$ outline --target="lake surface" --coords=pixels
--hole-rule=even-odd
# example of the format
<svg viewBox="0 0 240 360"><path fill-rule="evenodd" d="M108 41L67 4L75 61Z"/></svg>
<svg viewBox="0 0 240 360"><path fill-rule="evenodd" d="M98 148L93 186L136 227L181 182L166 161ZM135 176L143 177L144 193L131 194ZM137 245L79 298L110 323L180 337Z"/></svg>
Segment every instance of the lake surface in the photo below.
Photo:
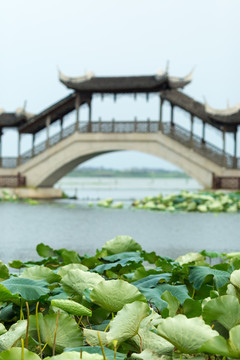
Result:
<svg viewBox="0 0 240 360"><path fill-rule="evenodd" d="M96 248L100 248L104 243L117 235L125 234L130 235L148 251L155 251L159 254L174 257L192 251L199 251L203 249L228 252L240 250L239 234L240 230L240 214L166 213L132 209L127 205L122 209L111 209L95 207L88 207L86 200L61 200L60 201L41 203L37 206L32 206L26 203L0 203L0 258L5 262L15 259L27 260L38 258L35 249L38 243L43 242L55 248L60 248L64 247L75 250L82 254L93 254ZM118 190L116 186L106 191L106 183L101 185L101 189L98 188L97 181L91 178L92 183L83 187L79 183L77 188L83 199L92 200L99 198L113 197L115 200L126 199L126 203L130 203L130 199L137 197L141 198L147 195L157 194L161 192L168 193L184 187L181 178L179 184L177 179L170 179L175 181L174 187L166 188L168 180L164 180L161 189L156 186L147 187L149 179L144 183L145 179L140 179L139 183L135 179L126 186L125 179L121 179L127 188ZM69 192L75 192L74 188L68 188ZM107 179L107 181L114 181L114 179ZM69 185L69 177L66 181Z"/></svg>

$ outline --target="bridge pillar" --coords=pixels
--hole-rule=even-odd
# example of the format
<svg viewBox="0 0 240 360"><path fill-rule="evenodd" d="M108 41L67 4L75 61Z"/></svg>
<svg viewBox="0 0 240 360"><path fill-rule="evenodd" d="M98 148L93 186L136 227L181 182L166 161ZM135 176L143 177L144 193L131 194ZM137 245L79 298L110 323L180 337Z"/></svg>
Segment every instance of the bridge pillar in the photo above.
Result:
<svg viewBox="0 0 240 360"><path fill-rule="evenodd" d="M75 103L76 117L75 130L78 131L79 131L79 120L80 104L80 95L78 94L77 93Z"/></svg>
<svg viewBox="0 0 240 360"><path fill-rule="evenodd" d="M47 135L46 144L46 148L49 148L49 129L51 121L51 116L49 116L51 115L47 116L46 121L46 129Z"/></svg>

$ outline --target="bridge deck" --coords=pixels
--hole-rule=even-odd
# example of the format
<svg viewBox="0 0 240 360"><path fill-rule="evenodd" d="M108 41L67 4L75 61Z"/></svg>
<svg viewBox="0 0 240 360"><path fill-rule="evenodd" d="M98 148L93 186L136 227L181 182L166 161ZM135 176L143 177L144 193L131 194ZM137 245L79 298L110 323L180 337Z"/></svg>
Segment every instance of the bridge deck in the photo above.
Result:
<svg viewBox="0 0 240 360"><path fill-rule="evenodd" d="M133 121L129 122L125 121L96 121L89 123L80 123L79 126L78 131L82 133L156 133L160 131L165 135L198 153L206 158L223 167L230 169L240 169L240 158L236 158L228 153L224 152L215 146L207 142L202 142L202 138L193 134L182 127L176 124L173 125L169 122L160 123L159 121ZM45 151L49 147L51 147L76 132L76 124L72 124L58 133L49 138L48 142L44 141L36 146L32 149L22 154L20 158L1 158L1 166L4 168L15 168L19 165L24 163L34 157Z"/></svg>

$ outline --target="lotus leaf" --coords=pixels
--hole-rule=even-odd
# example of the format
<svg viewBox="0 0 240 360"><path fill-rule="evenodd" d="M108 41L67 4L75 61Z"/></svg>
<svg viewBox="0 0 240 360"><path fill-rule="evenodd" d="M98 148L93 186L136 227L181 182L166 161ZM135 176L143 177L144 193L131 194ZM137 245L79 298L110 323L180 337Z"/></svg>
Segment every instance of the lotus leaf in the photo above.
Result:
<svg viewBox="0 0 240 360"><path fill-rule="evenodd" d="M58 308L63 310L69 313L70 314L80 316L92 316L92 311L84 306L72 300L58 299L53 299L55 300L51 300L52 307L53 306L58 307Z"/></svg>
<svg viewBox="0 0 240 360"><path fill-rule="evenodd" d="M90 289L91 289L101 281L103 281L103 278L98 274L85 271L78 269L75 269L71 270L62 278L61 283L65 292L76 295L77 294L82 295L85 289L89 288Z"/></svg>
<svg viewBox="0 0 240 360"><path fill-rule="evenodd" d="M226 340L221 336L214 337L205 342L199 349L199 352L203 352L215 354L232 358L240 358L240 345L239 341L240 335L240 325L238 325L234 327L229 331L229 338L230 339Z"/></svg>
<svg viewBox="0 0 240 360"><path fill-rule="evenodd" d="M22 355L22 348L18 347L14 347L10 349L2 352L1 352L0 356L0 360L20 360ZM40 357L36 354L24 348L23 357L24 360L40 360Z"/></svg>
<svg viewBox="0 0 240 360"><path fill-rule="evenodd" d="M10 327L10 329L2 335L0 337L0 351L3 351L8 349L12 347L18 340L19 339L25 335L27 326L27 321L25 320L20 320L18 321Z"/></svg>
<svg viewBox="0 0 240 360"><path fill-rule="evenodd" d="M25 269L21 275L19 276L22 278L26 278L34 280L45 280L49 283L59 282L61 279L61 277L55 273L50 269L49 268L37 265Z"/></svg>
<svg viewBox="0 0 240 360"><path fill-rule="evenodd" d="M169 273L160 273L162 274L151 275L144 277L143 278L135 282L132 284L138 287L145 287L147 288L154 287L160 282L167 282L170 280L171 276L171 274Z"/></svg>
<svg viewBox="0 0 240 360"><path fill-rule="evenodd" d="M147 350L151 349L153 352L158 354L159 355L165 354L171 352L174 348L174 346L169 342L154 332L155 331L155 327L153 326L154 320L157 324L161 321L161 317L155 313L152 313L152 314L144 318L141 322L139 327L138 334L131 338L131 341L135 342L139 348L139 350L142 346L142 350Z"/></svg>
<svg viewBox="0 0 240 360"><path fill-rule="evenodd" d="M93 269L93 271L103 274L105 270L106 271L109 270L116 271L117 269L124 268L128 266L132 266L132 268L134 268L134 264L137 264L142 263L144 259L139 255L138 256L134 255L136 256L129 257L118 261L105 264L99 265ZM137 266L139 265L135 265Z"/></svg>
<svg viewBox="0 0 240 360"><path fill-rule="evenodd" d="M110 342L117 339L119 343L134 336L138 333L139 327L142 320L149 315L150 310L148 305L146 303L138 301L132 302L134 303L124 305L124 306L117 314L115 318L111 321L110 326L110 330L107 334L107 338L108 342Z"/></svg>
<svg viewBox="0 0 240 360"><path fill-rule="evenodd" d="M131 356L132 359L147 360L158 360L162 359L162 356L158 356L158 354L154 353L155 352L149 349L145 349L145 350L140 353L141 354L133 353Z"/></svg>
<svg viewBox="0 0 240 360"><path fill-rule="evenodd" d="M214 330L212 330L210 326L205 324L203 320L199 318L193 318L189 319L184 315L180 314L172 318L163 319L161 323L158 325L157 330L158 334L170 342L179 350L183 353L192 354L197 352L201 345L211 338L220 335Z"/></svg>
<svg viewBox="0 0 240 360"><path fill-rule="evenodd" d="M53 314L44 316L40 313L38 317L41 339L44 344L47 343L49 347L53 348L54 335L56 324L57 316L59 316L57 331L56 340L56 353L62 352L65 347L76 347L82 345L82 332L75 321L72 317L66 314ZM30 315L30 332L37 340L36 327L36 316Z"/></svg>
<svg viewBox="0 0 240 360"><path fill-rule="evenodd" d="M120 253L122 252L141 251L142 248L141 247L132 237L125 235L119 235L121 236L117 236L113 239L108 241L103 245L102 249L108 250L107 251L109 255L114 254Z"/></svg>
<svg viewBox="0 0 240 360"><path fill-rule="evenodd" d="M121 280L111 280L107 281L103 281L97 284L93 289L90 295L91 300L110 312L117 312L122 309L125 304L134 302L135 301L145 301L146 303L146 298L139 291L135 286L130 284L125 281Z"/></svg>
<svg viewBox="0 0 240 360"><path fill-rule="evenodd" d="M7 331L5 327L1 322L0 325L0 335L1 335L7 332Z"/></svg>
<svg viewBox="0 0 240 360"><path fill-rule="evenodd" d="M72 270L79 269L83 271L88 271L88 267L84 265L76 263L72 263L74 264L70 264L63 266L59 269L57 274L61 277L65 276L68 272Z"/></svg>
<svg viewBox="0 0 240 360"><path fill-rule="evenodd" d="M59 355L54 356L45 358L47 360L76 360L80 359L85 360L104 360L103 356L97 353L91 354L87 352L83 351L80 358L79 352L71 351L73 352L65 352Z"/></svg>
<svg viewBox="0 0 240 360"><path fill-rule="evenodd" d="M204 282L207 277L209 276L213 277L214 282L217 289L218 289L224 285L229 282L230 275L228 272L215 269L205 266L195 266L190 269L189 281L193 283L193 287L198 290L200 289Z"/></svg>
<svg viewBox="0 0 240 360"><path fill-rule="evenodd" d="M23 278L17 277L19 278L13 277L9 279L2 282L3 285L14 295L14 294L18 294L23 298L28 301L37 300L41 297L49 293L49 288L47 288L48 283L44 280L35 280Z"/></svg>
<svg viewBox="0 0 240 360"><path fill-rule="evenodd" d="M230 281L239 291L240 289L240 270L234 270L231 275L230 277Z"/></svg>
<svg viewBox="0 0 240 360"><path fill-rule="evenodd" d="M102 258L105 261L110 262L114 262L125 259L130 258L136 257L137 258L141 256L142 255L138 252L134 252L130 251L132 252L125 252L119 253L112 255L106 256Z"/></svg>
<svg viewBox="0 0 240 360"><path fill-rule="evenodd" d="M171 294L172 293L166 290L162 295L161 298L165 301L167 302L168 306L167 305L168 313L167 315L171 317L175 316L179 307L180 303L176 297ZM162 315L163 317L163 314Z"/></svg>
<svg viewBox="0 0 240 360"><path fill-rule="evenodd" d="M209 324L216 320L221 324L228 330L229 330L240 322L240 307L238 299L234 296L230 295L223 295L223 296L209 300L205 306L204 305L202 316L206 323Z"/></svg>
<svg viewBox="0 0 240 360"><path fill-rule="evenodd" d="M190 262L203 261L204 261L204 257L199 253L198 253L191 252L184 255L178 257L175 261L179 263L180 265L192 263Z"/></svg>
<svg viewBox="0 0 240 360"><path fill-rule="evenodd" d="M185 315L189 318L201 316L202 312L202 306L200 301L198 300L190 299L186 299L184 302L183 307L184 315Z"/></svg>
<svg viewBox="0 0 240 360"><path fill-rule="evenodd" d="M19 303L19 299L18 295L13 295L11 291L7 289L4 285L3 286L1 282L0 285L0 302L10 301L14 302Z"/></svg>
<svg viewBox="0 0 240 360"><path fill-rule="evenodd" d="M101 339L101 341L103 345L107 345L108 343L107 336L107 332L94 330L85 328L84 330L83 328L83 334L86 338L86 342L91 346L97 346L101 345L99 343L98 332Z"/></svg>
<svg viewBox="0 0 240 360"><path fill-rule="evenodd" d="M90 354L102 354L102 350L100 346L81 346L83 347L75 348L71 348L73 349L67 348L64 350L67 352L72 351L76 351L80 352L81 351L86 352ZM126 356L128 355L117 352L116 353L116 357L114 357L114 351L104 346L103 345L104 350L107 360L124 360L128 357Z"/></svg>
<svg viewBox="0 0 240 360"><path fill-rule="evenodd" d="M179 301L182 305L186 299L189 298L188 291L187 287L184 285L176 285L164 284L160 284L153 288L146 288L141 286L137 286L142 294L161 311L168 306L168 303L162 299L161 298L162 294L166 291L168 291L179 300Z"/></svg>
<svg viewBox="0 0 240 360"><path fill-rule="evenodd" d="M1 260L0 262L0 281L4 280L9 278L9 270L6 264L4 264Z"/></svg>
<svg viewBox="0 0 240 360"><path fill-rule="evenodd" d="M47 257L52 257L57 256L57 255L56 251L49 246L42 243L41 243L37 245L36 250L39 256L46 258Z"/></svg>

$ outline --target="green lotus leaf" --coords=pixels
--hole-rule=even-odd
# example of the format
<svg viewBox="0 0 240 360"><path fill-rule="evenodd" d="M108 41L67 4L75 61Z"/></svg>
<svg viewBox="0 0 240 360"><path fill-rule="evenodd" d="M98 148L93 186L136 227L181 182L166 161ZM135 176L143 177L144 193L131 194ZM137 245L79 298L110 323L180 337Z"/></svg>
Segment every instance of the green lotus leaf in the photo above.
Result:
<svg viewBox="0 0 240 360"><path fill-rule="evenodd" d="M182 305L186 299L189 298L188 291L187 287L184 285L176 285L164 284L160 284L153 288L147 288L139 286L138 288L143 295L161 311L167 307L168 303L161 298L162 294L166 291L168 291L179 300L179 301Z"/></svg>
<svg viewBox="0 0 240 360"><path fill-rule="evenodd" d="M103 245L102 249L107 250L108 254L115 254L125 252L137 251L141 251L142 249L140 245L131 237L126 235L119 235L121 236L117 236L113 239L108 241Z"/></svg>
<svg viewBox="0 0 240 360"><path fill-rule="evenodd" d="M236 325L240 323L240 307L238 299L234 296L230 295L223 295L223 296L215 298L207 302L203 309L202 315L204 320L207 324L211 324L213 321L217 320L221 324L228 330L229 330Z"/></svg>
<svg viewBox="0 0 240 360"><path fill-rule="evenodd" d="M107 336L107 332L94 330L85 328L84 330L83 328L83 334L86 339L85 339L87 343L91 346L97 346L101 345L99 343L98 332L101 339L101 341L103 345L107 345L108 343Z"/></svg>
<svg viewBox="0 0 240 360"><path fill-rule="evenodd" d="M140 253L138 252L134 252L130 251L132 252L125 252L119 253L112 255L106 256L102 258L100 258L107 262L117 262L117 261L129 258L137 257L136 258L140 257Z"/></svg>
<svg viewBox="0 0 240 360"><path fill-rule="evenodd" d="M62 352L65 347L76 347L82 345L82 331L78 326L75 320L70 316L66 314L53 314L44 316L39 312L38 318L41 340L43 344L48 343L48 345L51 349L53 347L54 337L54 332L55 332L57 316L59 316L57 331L56 340L56 353ZM36 316L31 314L30 319L30 333L37 341L36 324Z"/></svg>
<svg viewBox="0 0 240 360"><path fill-rule="evenodd" d="M63 351L69 352L70 351L76 351L79 353L81 350L84 354L86 352L90 354L98 354L102 355L102 350L100 346L81 346L83 347L73 348L67 348ZM116 352L116 358L113 350L106 348L108 347L103 346L103 347L107 360L123 360L127 359L127 355L122 353Z"/></svg>
<svg viewBox="0 0 240 360"><path fill-rule="evenodd" d="M19 303L19 296L17 295L13 295L11 291L6 288L1 282L0 284L0 302L6 302L11 301L17 303Z"/></svg>
<svg viewBox="0 0 240 360"><path fill-rule="evenodd" d="M161 298L165 301L167 302L168 306L167 305L168 312L168 316L172 317L175 316L179 307L180 303L176 297L171 294L171 293L172 292L166 291L162 294ZM163 314L162 315L163 317Z"/></svg>
<svg viewBox="0 0 240 360"><path fill-rule="evenodd" d="M64 299L55 299L51 300L52 307L53 306L54 306L69 313L70 314L80 316L92 316L92 311L86 307L76 302L76 301Z"/></svg>
<svg viewBox="0 0 240 360"><path fill-rule="evenodd" d="M8 349L12 347L20 338L25 336L27 325L27 321L25 320L20 320L18 321L10 327L10 329L2 335L0 337L0 352Z"/></svg>
<svg viewBox="0 0 240 360"><path fill-rule="evenodd" d="M230 275L228 272L215 269L209 267L201 266L195 266L190 269L189 282L193 283L193 287L198 290L199 290L207 277L209 276L213 277L214 282L217 289L218 289L224 285L229 282Z"/></svg>
<svg viewBox="0 0 240 360"><path fill-rule="evenodd" d="M233 358L240 358L240 341L239 343L240 335L240 325L238 325L234 327L229 331L229 338L230 339L226 340L221 336L214 337L205 342L199 349L199 352L205 352L228 357Z"/></svg>
<svg viewBox="0 0 240 360"><path fill-rule="evenodd" d="M20 360L22 357L22 348L18 347L14 347L10 349L2 352L0 354L0 360ZM24 348L23 357L24 360L40 360L40 357L36 354Z"/></svg>
<svg viewBox="0 0 240 360"><path fill-rule="evenodd" d="M201 345L211 338L220 335L214 330L212 330L210 326L205 324L203 320L199 318L193 318L189 319L184 315L180 314L172 318L163 319L161 323L157 326L157 333L168 341L172 343L175 347L183 353L192 354L197 352Z"/></svg>
<svg viewBox="0 0 240 360"><path fill-rule="evenodd" d="M150 275L140 279L141 280L138 280L133 283L132 284L138 287L144 287L148 288L155 287L160 281L164 282L168 282L170 280L171 276L171 274L169 273L161 273L163 274Z"/></svg>
<svg viewBox="0 0 240 360"><path fill-rule="evenodd" d="M6 264L4 264L1 260L0 262L0 281L4 280L9 278L9 270Z"/></svg>
<svg viewBox="0 0 240 360"><path fill-rule="evenodd" d="M56 251L49 246L42 243L41 243L37 245L36 250L39 256L46 258L47 257L52 257L57 256L57 255Z"/></svg>
<svg viewBox="0 0 240 360"><path fill-rule="evenodd" d="M104 360L103 356L99 354L95 353L91 354L87 352L83 351L80 359L80 355L79 352L71 351L73 352L65 352L59 355L54 356L45 358L45 360L79 360L77 359L86 360Z"/></svg>
<svg viewBox="0 0 240 360"><path fill-rule="evenodd" d="M148 305L146 303L138 301L134 302L129 304L124 305L124 307L117 314L115 318L111 321L110 326L110 330L107 334L107 338L108 342L110 342L117 339L119 343L134 336L138 333L139 327L142 320L149 315L150 310Z"/></svg>
<svg viewBox="0 0 240 360"><path fill-rule="evenodd" d="M148 360L158 360L162 359L162 358L161 354L160 356L150 349L145 349L145 350L140 353L141 354L135 353L134 352L131 356L131 359Z"/></svg>
<svg viewBox="0 0 240 360"><path fill-rule="evenodd" d="M76 263L72 263L74 264L70 264L63 266L59 269L57 274L62 278L63 277L70 271L77 269L79 269L83 271L88 271L88 267L84 265Z"/></svg>
<svg viewBox="0 0 240 360"><path fill-rule="evenodd" d="M35 266L34 266L24 269L23 273L19 276L22 278L26 278L34 280L40 280L44 279L45 280L49 283L59 282L61 279L61 277L50 269L46 267L37 265Z"/></svg>
<svg viewBox="0 0 240 360"><path fill-rule="evenodd" d="M129 266L133 266L136 264L142 263L144 259L138 254L131 257L124 258L121 260L114 262L99 265L93 269L93 271L103 274L105 270L106 271L109 270L116 271L119 269Z"/></svg>
<svg viewBox="0 0 240 360"><path fill-rule="evenodd" d="M154 324L158 325L161 321L161 317L157 314L154 311L153 313L146 317L142 320L139 327L138 334L131 338L131 343L132 341L140 348L138 349L142 348L142 350L146 350L150 349L155 353L159 355L165 354L171 352L174 348L174 346L169 342L157 334L155 332L156 328L152 325Z"/></svg>
<svg viewBox="0 0 240 360"><path fill-rule="evenodd" d="M146 303L146 298L139 291L135 286L130 284L125 281L121 280L110 280L108 281L103 281L97 284L93 289L90 295L90 299L101 307L111 312L117 312L122 309L125 304L134 302L135 301L145 301Z"/></svg>
<svg viewBox="0 0 240 360"><path fill-rule="evenodd" d="M0 335L1 335L7 332L7 331L5 327L1 322L0 325Z"/></svg>
<svg viewBox="0 0 240 360"><path fill-rule="evenodd" d="M234 270L231 275L230 277L230 281L239 291L240 289L240 270Z"/></svg>
<svg viewBox="0 0 240 360"><path fill-rule="evenodd" d="M95 286L101 281L103 281L103 278L98 274L78 269L73 269L75 270L71 270L62 278L61 283L65 292L76 295L77 294L82 295L85 289L89 288L90 289L91 289Z"/></svg>
<svg viewBox="0 0 240 360"><path fill-rule="evenodd" d="M13 277L9 279L2 282L3 285L14 295L14 294L18 294L23 298L28 301L38 300L41 297L49 293L50 292L49 288L47 288L48 283L44 280L35 280L17 277Z"/></svg>
<svg viewBox="0 0 240 360"><path fill-rule="evenodd" d="M185 315L189 318L201 316L202 312L202 306L200 301L198 300L190 299L186 299L183 304L183 308L184 314Z"/></svg>
<svg viewBox="0 0 240 360"><path fill-rule="evenodd" d="M184 255L178 257L175 261L179 263L180 265L187 264L198 261L204 261L204 256L199 253L191 252Z"/></svg>

